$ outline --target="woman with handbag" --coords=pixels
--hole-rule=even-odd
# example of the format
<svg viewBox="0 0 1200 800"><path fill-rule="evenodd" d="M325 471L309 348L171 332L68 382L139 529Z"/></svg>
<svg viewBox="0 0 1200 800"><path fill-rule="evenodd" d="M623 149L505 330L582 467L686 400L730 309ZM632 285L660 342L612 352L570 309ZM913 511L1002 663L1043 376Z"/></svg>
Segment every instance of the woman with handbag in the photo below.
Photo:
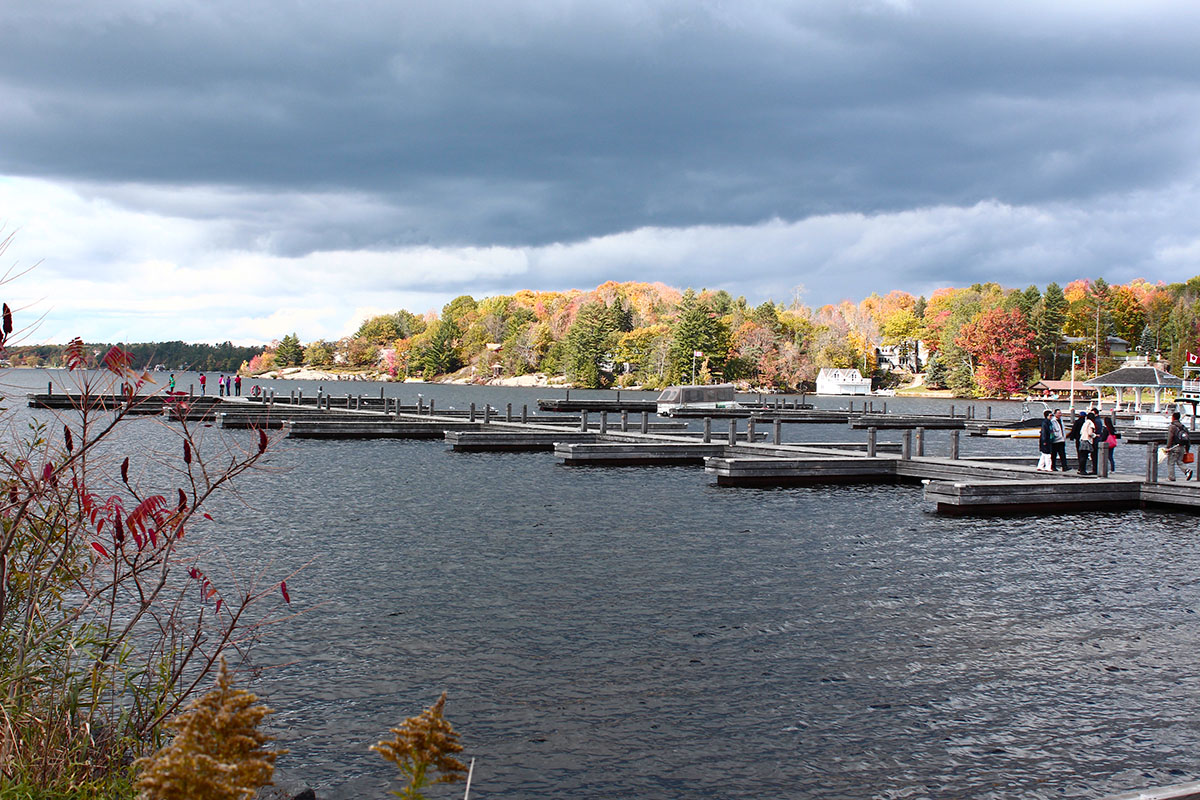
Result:
<svg viewBox="0 0 1200 800"><path fill-rule="evenodd" d="M1116 471L1114 454L1117 446L1119 436L1115 423L1115 412L1104 419L1107 435L1105 441L1108 447L1109 472L1112 473Z"/></svg>

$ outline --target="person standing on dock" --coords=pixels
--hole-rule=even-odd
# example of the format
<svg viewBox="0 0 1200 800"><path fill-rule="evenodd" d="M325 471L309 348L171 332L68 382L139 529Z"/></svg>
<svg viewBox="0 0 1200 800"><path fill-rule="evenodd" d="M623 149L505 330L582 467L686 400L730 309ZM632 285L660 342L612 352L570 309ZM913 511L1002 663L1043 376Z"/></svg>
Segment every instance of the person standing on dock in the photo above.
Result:
<svg viewBox="0 0 1200 800"><path fill-rule="evenodd" d="M223 373L218 376L218 384L219 396L224 396L224 377Z"/></svg>
<svg viewBox="0 0 1200 800"><path fill-rule="evenodd" d="M241 390L242 380L240 374L234 377L234 389L236 397L241 395Z"/></svg>
<svg viewBox="0 0 1200 800"><path fill-rule="evenodd" d="M207 383L206 375L202 372L199 376L199 383L201 391L201 395L205 397L206 391L206 381Z"/></svg>
<svg viewBox="0 0 1200 800"><path fill-rule="evenodd" d="M1190 436L1186 427L1181 423L1181 414L1177 411L1172 413L1172 420L1169 427L1166 447L1168 470L1168 481L1175 481L1175 467L1181 463L1182 456L1190 449ZM1185 467L1180 467L1189 481L1192 476L1192 471Z"/></svg>
<svg viewBox="0 0 1200 800"><path fill-rule="evenodd" d="M168 389L169 393L174 393L176 386L176 381L175 377L173 373L169 375L168 385Z"/></svg>
<svg viewBox="0 0 1200 800"><path fill-rule="evenodd" d="M1073 441L1075 445L1077 457L1077 469L1082 475L1083 469L1083 456L1081 450L1080 432L1083 424L1086 418L1086 412L1080 411L1073 421L1071 429L1066 438Z"/></svg>
<svg viewBox="0 0 1200 800"><path fill-rule="evenodd" d="M1103 418L1105 429L1105 442L1107 446L1107 454L1109 465L1109 472L1113 474L1116 470L1115 465L1115 450L1117 446L1118 435L1115 420L1115 411L1107 417Z"/></svg>
<svg viewBox="0 0 1200 800"><path fill-rule="evenodd" d="M1036 471L1052 471L1051 465L1054 451L1053 444L1053 427L1050 410L1045 410L1043 414L1043 418L1039 438L1039 449L1040 455Z"/></svg>
<svg viewBox="0 0 1200 800"><path fill-rule="evenodd" d="M1051 420L1053 440L1052 444L1051 471L1057 469L1064 472L1067 470L1066 447L1067 436L1063 425L1061 409L1055 409ZM1061 466L1055 467L1056 461Z"/></svg>
<svg viewBox="0 0 1200 800"><path fill-rule="evenodd" d="M1078 475L1096 474L1095 455L1096 428L1093 415L1089 414L1083 416L1078 436L1079 458ZM1087 471L1088 456L1092 456L1092 471Z"/></svg>

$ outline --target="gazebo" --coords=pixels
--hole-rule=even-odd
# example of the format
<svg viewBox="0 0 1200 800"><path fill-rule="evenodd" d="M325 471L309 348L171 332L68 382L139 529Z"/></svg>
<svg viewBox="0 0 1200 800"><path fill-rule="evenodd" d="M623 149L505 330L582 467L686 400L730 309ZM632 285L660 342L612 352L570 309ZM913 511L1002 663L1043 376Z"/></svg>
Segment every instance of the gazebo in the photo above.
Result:
<svg viewBox="0 0 1200 800"><path fill-rule="evenodd" d="M1167 389L1179 392L1182 387L1182 379L1156 367L1150 366L1148 362L1140 359L1111 372L1086 381L1085 384L1100 390L1106 388L1114 389L1116 396L1116 410L1120 410L1124 400L1125 389L1132 389L1134 398L1134 411L1142 411L1143 391L1149 388L1154 394L1153 412L1162 411L1163 394Z"/></svg>

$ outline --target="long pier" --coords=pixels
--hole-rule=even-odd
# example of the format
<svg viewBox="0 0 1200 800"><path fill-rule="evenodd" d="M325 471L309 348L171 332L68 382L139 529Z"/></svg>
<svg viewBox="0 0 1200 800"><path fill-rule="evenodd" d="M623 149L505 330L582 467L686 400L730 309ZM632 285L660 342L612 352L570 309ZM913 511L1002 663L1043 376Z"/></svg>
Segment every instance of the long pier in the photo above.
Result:
<svg viewBox="0 0 1200 800"><path fill-rule="evenodd" d="M702 467L718 486L798 486L846 483L923 483L925 499L940 513L960 515L1127 509L1147 506L1200 512L1200 481L1159 482L1157 454L1161 431L1126 431L1124 453L1135 442L1145 442L1145 469L1143 473L1090 476L1036 471L1036 455L960 457L958 444L965 418L861 413L842 417L849 429L865 430L866 442L781 442L779 416L726 419L723 431L714 431L709 418L700 432L677 420L651 422L647 412L632 418L626 409L615 419L606 411L590 415L586 409L573 416L540 417L491 407L435 410L431 404L404 405L396 398L350 397L337 403L327 396L304 403L299 396L276 401L245 398L189 398L185 403L159 402L157 410L177 418L214 420L225 428L281 428L293 439L442 439L456 452L507 451L550 451L567 467L687 465ZM79 408L84 400L70 395L30 395L29 405L40 408ZM925 429L947 428L950 439L948 453L926 453ZM126 398L109 396L97 399L90 408L119 408ZM891 430L903 436L900 442L879 442L878 432ZM142 398L140 404L149 410L155 404Z"/></svg>

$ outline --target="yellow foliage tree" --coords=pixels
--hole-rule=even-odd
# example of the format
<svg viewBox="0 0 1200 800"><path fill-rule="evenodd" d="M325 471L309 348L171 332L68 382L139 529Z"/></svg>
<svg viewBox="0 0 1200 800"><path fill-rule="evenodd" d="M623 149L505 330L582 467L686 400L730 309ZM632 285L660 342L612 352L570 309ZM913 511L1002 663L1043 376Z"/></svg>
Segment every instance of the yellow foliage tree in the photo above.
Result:
<svg viewBox="0 0 1200 800"><path fill-rule="evenodd" d="M272 784L275 757L286 751L270 751L263 748L272 738L257 730L257 726L272 710L257 704L258 698L252 693L232 687L232 680L226 663L222 657L215 688L194 701L166 726L177 731L172 741L152 756L138 761L141 772L137 784L142 800L251 800L260 787Z"/></svg>

